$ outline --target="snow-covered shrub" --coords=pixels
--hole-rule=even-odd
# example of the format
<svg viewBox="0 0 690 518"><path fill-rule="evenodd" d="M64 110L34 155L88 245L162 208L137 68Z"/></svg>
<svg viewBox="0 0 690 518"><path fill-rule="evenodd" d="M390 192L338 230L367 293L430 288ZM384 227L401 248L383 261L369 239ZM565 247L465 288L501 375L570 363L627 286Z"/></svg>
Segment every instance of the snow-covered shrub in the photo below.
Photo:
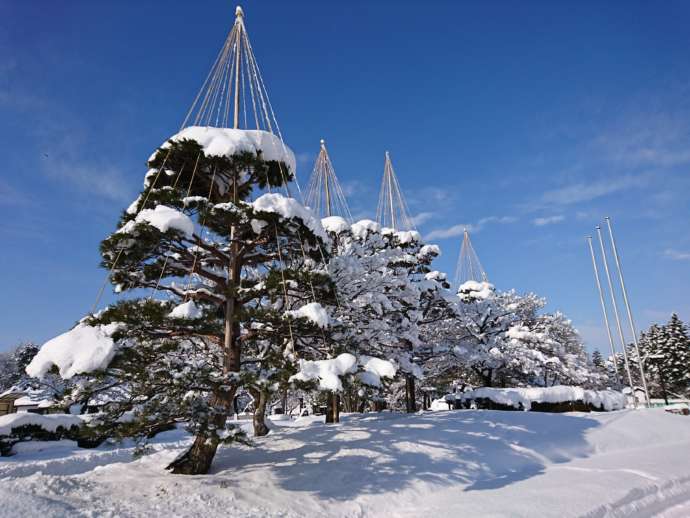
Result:
<svg viewBox="0 0 690 518"><path fill-rule="evenodd" d="M18 443L31 440L50 441L55 441L63 439L81 440L80 430L84 422L77 416L66 414L54 414L42 415L31 413L14 413L0 416L0 455L5 456L10 455L13 446Z"/></svg>

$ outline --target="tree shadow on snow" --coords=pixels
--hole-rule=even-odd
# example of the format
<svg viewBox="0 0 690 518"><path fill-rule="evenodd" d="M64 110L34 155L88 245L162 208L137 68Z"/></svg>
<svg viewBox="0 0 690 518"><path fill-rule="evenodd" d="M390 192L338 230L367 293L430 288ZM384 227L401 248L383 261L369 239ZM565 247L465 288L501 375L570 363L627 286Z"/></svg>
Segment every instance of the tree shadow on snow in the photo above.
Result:
<svg viewBox="0 0 690 518"><path fill-rule="evenodd" d="M468 491L500 488L542 473L547 465L587 456L591 450L585 439L586 432L600 424L596 420L583 416L558 414L488 411L450 411L411 415L387 413L345 416L339 425L316 424L312 426L279 428L253 448L229 448L221 450L214 464L214 472L220 475L239 476L260 469L270 470L281 487L287 490L312 492L323 498L346 500L359 495L398 491L413 483L422 482L442 486L462 484Z"/></svg>

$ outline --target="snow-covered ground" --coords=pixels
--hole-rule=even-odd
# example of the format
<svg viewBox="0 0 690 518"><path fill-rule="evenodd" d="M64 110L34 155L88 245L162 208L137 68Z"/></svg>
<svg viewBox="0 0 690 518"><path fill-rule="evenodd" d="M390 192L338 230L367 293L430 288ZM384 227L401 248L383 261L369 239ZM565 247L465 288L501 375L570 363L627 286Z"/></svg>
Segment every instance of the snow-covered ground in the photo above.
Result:
<svg viewBox="0 0 690 518"><path fill-rule="evenodd" d="M236 446L220 449L210 475L193 477L166 474L163 467L179 453L189 439L181 430L160 434L150 455L134 460L131 448L78 449L69 440L56 443L27 443L17 446L17 456L0 459L0 516L201 516L264 517L368 516L393 517L525 516L556 517L579 516L690 516L690 418L654 410L628 410L597 414L555 414L465 410L406 415L388 413L345 416L339 425L324 425L319 418L275 421L270 436L257 440L255 447Z"/></svg>

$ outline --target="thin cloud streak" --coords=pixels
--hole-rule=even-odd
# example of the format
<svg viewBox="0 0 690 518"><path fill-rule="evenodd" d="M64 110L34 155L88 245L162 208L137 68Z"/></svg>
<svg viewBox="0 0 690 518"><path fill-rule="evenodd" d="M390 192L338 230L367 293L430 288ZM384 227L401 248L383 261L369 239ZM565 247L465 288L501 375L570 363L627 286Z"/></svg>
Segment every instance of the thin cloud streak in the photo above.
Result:
<svg viewBox="0 0 690 518"><path fill-rule="evenodd" d="M498 216L492 216L483 218L475 223L459 224L446 228L435 229L433 230L425 236L425 240L444 239L459 236L463 234L465 230L474 233L481 231L486 225L494 223L499 224L508 224L516 222L517 218L510 216L496 217Z"/></svg>
<svg viewBox="0 0 690 518"><path fill-rule="evenodd" d="M561 215L557 215L555 216L535 218L532 223L536 226L544 226L559 223L565 220L565 216Z"/></svg>

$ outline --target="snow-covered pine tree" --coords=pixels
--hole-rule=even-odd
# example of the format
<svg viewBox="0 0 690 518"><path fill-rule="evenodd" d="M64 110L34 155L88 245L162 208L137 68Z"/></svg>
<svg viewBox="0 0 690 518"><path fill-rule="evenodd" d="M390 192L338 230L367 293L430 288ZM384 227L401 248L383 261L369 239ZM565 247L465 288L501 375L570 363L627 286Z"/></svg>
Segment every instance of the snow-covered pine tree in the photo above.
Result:
<svg viewBox="0 0 690 518"><path fill-rule="evenodd" d="M381 398L381 378L387 373L395 374L396 368L377 368L395 364L405 379L406 386L412 385L412 391L408 390L408 401L414 401L414 383L409 381L410 376L421 375L421 369L412 362L420 345L418 326L425 314L431 315L436 308L433 303L436 292L445 285L441 275L430 275L428 265L438 254L438 247L423 245L417 232L398 232L382 228L373 221L363 220L351 225L337 216L322 219L323 226L331 233L334 244L333 255L329 263L329 272L337 288L339 305L335 311L343 330L337 340L338 350L331 351L330 357L344 350L357 356L360 369L349 388L346 399L349 411L362 407L366 397Z"/></svg>
<svg viewBox="0 0 690 518"><path fill-rule="evenodd" d="M38 346L30 342L18 344L14 349L4 353L0 353L0 391L8 390L11 387L24 384L28 379L25 369L39 350Z"/></svg>
<svg viewBox="0 0 690 518"><path fill-rule="evenodd" d="M328 238L317 219L294 199L275 193L257 194L283 186L293 177L294 156L272 133L191 126L172 138L151 157L144 191L123 215L118 230L101 243L101 255L117 292L164 292L171 300L162 302L147 298L122 301L79 324L109 338L113 353L81 376L90 378L81 393L91 401L97 393L107 405L101 428L124 428L127 434L148 435L173 422L186 421L197 436L191 448L169 465L173 473L194 474L207 472L220 442L236 439L238 430L225 426L239 386L262 393L284 380L301 349L324 336L323 321L328 315L316 300L330 301L334 290L326 272L319 269ZM32 369L40 373L59 361L47 352ZM72 368L64 370L72 375L81 374Z"/></svg>
<svg viewBox="0 0 690 518"><path fill-rule="evenodd" d="M653 325L641 336L640 344L646 367L653 379L653 389L658 389L658 393L668 403L669 395L673 394L686 396L690 391L690 341L686 327L674 312L667 324L662 326Z"/></svg>
<svg viewBox="0 0 690 518"><path fill-rule="evenodd" d="M600 369L604 368L604 361L603 357L601 353L598 349L595 349L592 354L591 357L591 362L594 368Z"/></svg>

